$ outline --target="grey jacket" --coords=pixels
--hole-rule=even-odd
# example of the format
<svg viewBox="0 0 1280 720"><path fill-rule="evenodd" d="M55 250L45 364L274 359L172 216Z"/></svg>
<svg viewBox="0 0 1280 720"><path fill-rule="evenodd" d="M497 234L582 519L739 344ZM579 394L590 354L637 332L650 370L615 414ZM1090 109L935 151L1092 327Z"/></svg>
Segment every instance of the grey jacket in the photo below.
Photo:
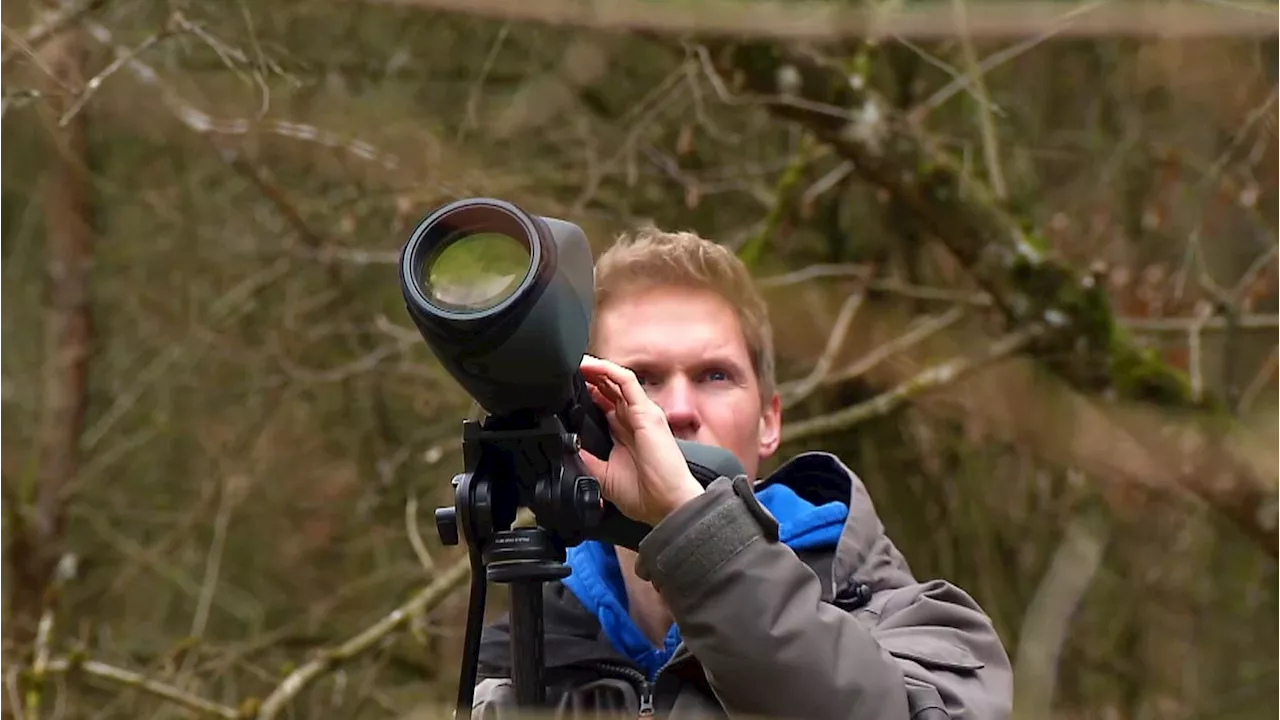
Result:
<svg viewBox="0 0 1280 720"><path fill-rule="evenodd" d="M1012 710L1012 675L1009 659L988 617L968 594L943 580L918 582L885 532L863 483L832 454L808 453L793 458L754 488L745 477L717 479L704 493L661 522L640 545L636 573L655 584L677 622L680 645L653 677L648 677L604 639L599 622L562 583L548 584L544 595L548 702L567 720L615 711L624 716L659 715L672 718L757 716L817 720L925 720L964 719L1003 720ZM796 551L779 541L779 524L755 495L773 483L785 483L794 493L818 503L837 498L850 506L833 551ZM473 718L496 717L515 700L509 677L508 623L505 618L485 628Z"/></svg>

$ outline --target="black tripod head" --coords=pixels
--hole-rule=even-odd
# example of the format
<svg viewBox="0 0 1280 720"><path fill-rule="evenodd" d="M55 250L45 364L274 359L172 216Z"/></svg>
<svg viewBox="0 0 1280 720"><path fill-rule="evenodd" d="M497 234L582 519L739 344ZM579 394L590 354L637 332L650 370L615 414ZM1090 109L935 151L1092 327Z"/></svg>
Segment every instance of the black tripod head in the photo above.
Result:
<svg viewBox="0 0 1280 720"><path fill-rule="evenodd" d="M453 478L454 504L436 511L437 530L445 544L467 543L472 567L471 593L457 707L460 718L470 717L488 581L510 584L514 680L518 704L534 707L543 703L542 583L568 576L564 550L590 538L636 550L651 527L628 518L602 498L598 480L587 473L579 454L582 449L605 461L614 447L603 412L592 401L578 367L585 352L593 308L594 282L591 250L580 227L561 220L530 215L508 202L483 198L458 201L438 209L421 221L400 253L401 288L409 314L436 357L487 413L483 422L466 421L463 428L464 471ZM744 472L737 458L723 449L677 440L695 478L704 483ZM534 527L513 528L519 508L529 508L537 521Z"/></svg>

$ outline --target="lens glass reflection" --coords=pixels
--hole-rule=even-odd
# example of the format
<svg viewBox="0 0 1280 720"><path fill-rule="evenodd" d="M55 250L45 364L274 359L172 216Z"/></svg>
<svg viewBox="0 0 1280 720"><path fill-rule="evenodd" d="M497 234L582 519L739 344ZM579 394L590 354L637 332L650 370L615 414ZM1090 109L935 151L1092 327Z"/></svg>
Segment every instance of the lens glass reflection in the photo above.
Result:
<svg viewBox="0 0 1280 720"><path fill-rule="evenodd" d="M424 272L423 289L429 300L439 305L466 311L482 311L497 306L513 294L525 276L530 263L530 253L525 243L503 233L475 233L453 240L429 260Z"/></svg>

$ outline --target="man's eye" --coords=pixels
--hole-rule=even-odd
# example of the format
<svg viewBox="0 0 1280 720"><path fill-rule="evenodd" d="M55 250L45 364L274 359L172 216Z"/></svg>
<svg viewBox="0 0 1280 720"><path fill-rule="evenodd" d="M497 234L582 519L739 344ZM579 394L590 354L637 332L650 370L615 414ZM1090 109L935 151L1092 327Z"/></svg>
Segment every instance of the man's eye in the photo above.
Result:
<svg viewBox="0 0 1280 720"><path fill-rule="evenodd" d="M704 373L704 378L710 381L717 382L729 380L729 374L722 370L711 370Z"/></svg>

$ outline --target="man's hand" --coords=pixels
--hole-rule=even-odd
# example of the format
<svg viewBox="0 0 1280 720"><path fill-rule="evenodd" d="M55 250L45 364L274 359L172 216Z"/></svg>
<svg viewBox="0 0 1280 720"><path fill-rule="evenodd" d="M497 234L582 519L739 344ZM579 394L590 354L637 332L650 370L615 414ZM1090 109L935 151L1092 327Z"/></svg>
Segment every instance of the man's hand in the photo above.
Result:
<svg viewBox="0 0 1280 720"><path fill-rule="evenodd" d="M614 447L607 461L602 461L584 451L580 453L587 470L600 481L602 495L617 506L622 513L634 520L655 526L669 514L689 500L701 494L703 490L690 471L669 426L664 411L647 395L633 372L614 363L587 355L583 358L580 368L593 399L606 414L614 441Z"/></svg>

